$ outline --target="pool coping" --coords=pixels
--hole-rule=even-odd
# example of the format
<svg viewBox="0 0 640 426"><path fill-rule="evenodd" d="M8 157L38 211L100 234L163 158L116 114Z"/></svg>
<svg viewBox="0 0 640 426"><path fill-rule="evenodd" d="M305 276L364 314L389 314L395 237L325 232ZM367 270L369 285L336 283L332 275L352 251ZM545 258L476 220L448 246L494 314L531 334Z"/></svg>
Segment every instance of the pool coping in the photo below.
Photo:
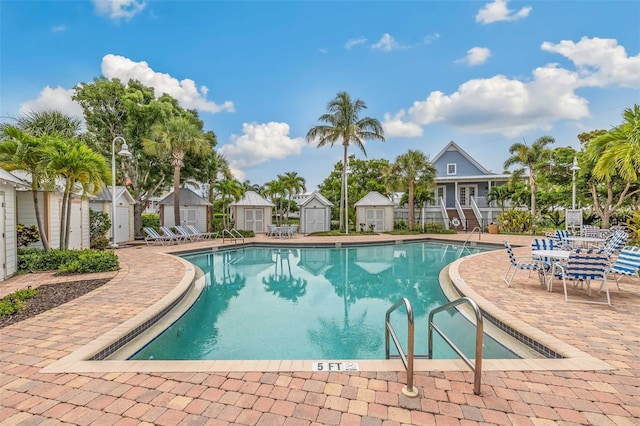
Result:
<svg viewBox="0 0 640 426"><path fill-rule="evenodd" d="M316 362L344 363L348 362L357 363L359 371L384 372L395 372L406 371L400 359L382 360L213 360L191 361L172 361L90 360L96 355L131 333L152 318L177 303L189 290L196 276L194 265L178 256L190 252L186 250L160 254L177 259L185 266L184 276L176 286L165 296L140 313L98 337L88 344L42 369L42 373L55 373L160 372L247 372L312 371ZM449 265L449 278L459 292L475 300L482 310L512 328L561 354L565 358L545 359L483 359L483 371L548 371L571 370L614 370L612 366L545 333L503 311L479 295L465 283L459 273L459 265L466 260L486 253L478 253L457 260ZM441 360L414 359L414 371L468 371L468 367L461 359ZM369 244L402 244L410 242L431 242L460 244L460 241L425 238L418 240L391 240ZM338 247L368 244L360 242L337 243L290 243L296 246L333 246ZM237 247L237 244L209 248L214 251ZM251 242L241 247L266 246L271 244ZM496 247L496 244L486 243L487 246ZM280 248L284 244L272 244Z"/></svg>

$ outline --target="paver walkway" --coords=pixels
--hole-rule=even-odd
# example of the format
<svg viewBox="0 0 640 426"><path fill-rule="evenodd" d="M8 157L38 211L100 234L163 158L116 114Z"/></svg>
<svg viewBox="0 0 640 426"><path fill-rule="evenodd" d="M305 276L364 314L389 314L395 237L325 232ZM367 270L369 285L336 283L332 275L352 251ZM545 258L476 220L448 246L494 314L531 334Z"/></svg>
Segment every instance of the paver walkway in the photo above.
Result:
<svg viewBox="0 0 640 426"><path fill-rule="evenodd" d="M613 307L564 303L559 286L551 293L541 290L536 277L528 278L526 273L519 273L508 289L501 280L507 265L507 255L502 251L486 253L462 262L459 269L461 276L473 290L508 313L614 366L614 371L487 371L483 376L482 395L473 395L471 372L422 372L416 374L416 384L420 392L419 398L407 398L401 394L405 373L325 373L297 372L171 373L155 372L142 374L133 372L44 374L41 369L65 356L142 311L168 293L185 274L185 265L162 253L176 248L139 246L117 250L123 267L109 283L86 295L34 318L0 329L0 424L13 425L49 424L110 425L147 424L170 425L183 424L240 425L433 425L515 424L522 425L581 424L608 425L640 425L640 289L638 283L624 282L621 290L611 289ZM483 234L483 242L508 240L514 245L529 245L530 237ZM0 292L22 284L26 277L16 277L0 284ZM398 240L399 236L379 236L367 238ZM179 248L206 246L212 242L201 242ZM468 237L462 234L445 238L463 240ZM33 283L47 281L39 273ZM525 247L516 250L525 253L530 249ZM314 237L298 237L300 242Z"/></svg>

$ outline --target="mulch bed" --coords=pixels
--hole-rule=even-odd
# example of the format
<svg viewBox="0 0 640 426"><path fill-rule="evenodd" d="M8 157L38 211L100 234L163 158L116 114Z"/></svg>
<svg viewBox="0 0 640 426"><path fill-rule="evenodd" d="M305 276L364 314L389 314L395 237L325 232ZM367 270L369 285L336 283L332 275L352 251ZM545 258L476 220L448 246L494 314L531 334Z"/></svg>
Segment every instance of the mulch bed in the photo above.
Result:
<svg viewBox="0 0 640 426"><path fill-rule="evenodd" d="M24 309L12 315L4 316L0 316L0 328L25 320L81 296L98 288L111 280L111 278L100 279L76 281L52 284L48 284L37 287L40 293L28 300L28 306Z"/></svg>

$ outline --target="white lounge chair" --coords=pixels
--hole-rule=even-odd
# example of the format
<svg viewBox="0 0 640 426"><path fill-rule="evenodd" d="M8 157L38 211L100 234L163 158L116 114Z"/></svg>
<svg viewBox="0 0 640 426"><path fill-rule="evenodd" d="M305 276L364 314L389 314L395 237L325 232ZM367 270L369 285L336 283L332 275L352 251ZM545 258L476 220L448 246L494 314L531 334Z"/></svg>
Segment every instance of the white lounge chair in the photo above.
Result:
<svg viewBox="0 0 640 426"><path fill-rule="evenodd" d="M182 236L185 240L194 241L200 238L198 238L186 230L184 227L180 226L174 226L174 227L180 236Z"/></svg>
<svg viewBox="0 0 640 426"><path fill-rule="evenodd" d="M164 234L164 235L170 237L174 242L178 243L186 241L186 239L184 236L176 234L167 226L161 226L160 229Z"/></svg>
<svg viewBox="0 0 640 426"><path fill-rule="evenodd" d="M148 235L144 237L146 242L148 246L151 242L155 243L160 242L163 246L166 241L170 243L174 240L170 237L165 235L161 235L154 229L150 227L146 227L142 230Z"/></svg>
<svg viewBox="0 0 640 426"><path fill-rule="evenodd" d="M193 236L197 239L213 239L218 237L218 232L200 232L195 226L191 225L186 225L186 230L190 232L192 236Z"/></svg>

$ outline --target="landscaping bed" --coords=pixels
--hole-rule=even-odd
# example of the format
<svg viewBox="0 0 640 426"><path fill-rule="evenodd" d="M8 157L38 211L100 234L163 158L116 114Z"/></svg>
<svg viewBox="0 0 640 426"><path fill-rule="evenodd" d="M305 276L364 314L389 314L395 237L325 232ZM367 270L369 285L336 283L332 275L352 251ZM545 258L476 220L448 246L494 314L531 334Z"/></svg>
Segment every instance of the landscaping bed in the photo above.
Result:
<svg viewBox="0 0 640 426"><path fill-rule="evenodd" d="M37 288L40 292L32 298L28 299L28 305L24 308L10 315L0 316L0 328L19 322L32 317L63 304L98 288L111 280L111 278L104 278L100 279L93 279L41 285Z"/></svg>

